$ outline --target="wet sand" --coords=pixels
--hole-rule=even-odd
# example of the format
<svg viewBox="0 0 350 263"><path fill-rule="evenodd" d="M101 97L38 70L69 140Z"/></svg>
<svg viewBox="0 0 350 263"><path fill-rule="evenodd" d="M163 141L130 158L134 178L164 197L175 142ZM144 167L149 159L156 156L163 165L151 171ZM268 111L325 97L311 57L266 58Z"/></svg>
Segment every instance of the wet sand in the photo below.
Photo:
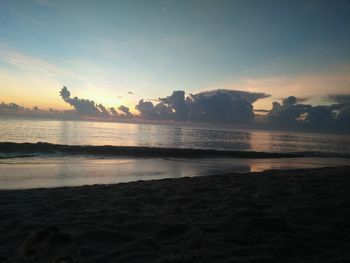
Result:
<svg viewBox="0 0 350 263"><path fill-rule="evenodd" d="M134 182L125 184L8 191L0 191L0 262L350 262L350 167L330 168L280 171L270 171L259 173L237 174Z"/></svg>
<svg viewBox="0 0 350 263"><path fill-rule="evenodd" d="M307 169L311 168L332 167L338 167L345 166L349 163L349 159L343 158L316 158L312 157L294 158L257 159L223 158L129 158L123 157L115 158L77 157L32 157L28 158L13 158L0 160L0 190L8 190L42 188L74 187L88 185L125 183L143 180L153 180L171 178L191 177L218 174L236 173L259 172L267 170Z"/></svg>

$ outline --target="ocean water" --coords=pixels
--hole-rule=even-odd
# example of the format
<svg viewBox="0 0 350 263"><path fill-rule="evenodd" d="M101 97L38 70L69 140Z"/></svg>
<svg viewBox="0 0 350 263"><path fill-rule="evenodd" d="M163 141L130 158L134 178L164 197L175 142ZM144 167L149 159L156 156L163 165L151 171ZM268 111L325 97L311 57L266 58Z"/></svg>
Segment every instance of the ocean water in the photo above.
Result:
<svg viewBox="0 0 350 263"><path fill-rule="evenodd" d="M239 130L232 128L200 127L140 124L112 123L73 121L34 120L0 119L0 142L32 142L30 143L42 142L73 145L104 145L127 146L142 146L153 147L210 149L223 150L269 152L307 152L340 153L350 154L350 135L341 135L276 131L243 130Z"/></svg>
<svg viewBox="0 0 350 263"><path fill-rule="evenodd" d="M31 143L44 142L57 144L78 145L99 145L160 147L169 148L187 148L220 150L288 153L302 152L311 153L309 157L297 158L260 158L252 159L230 158L206 158L190 159L179 156L175 158L138 158L127 156L120 156L116 157L104 156L37 155L33 157L0 159L0 189L20 189L105 184L190 176L213 175L236 172L240 173L261 171L275 169L314 168L329 166L339 166L348 165L350 158L350 135L341 135L272 131L238 130L233 128L201 127L112 123L69 121L0 119L0 142ZM3 150L0 143L0 155Z"/></svg>

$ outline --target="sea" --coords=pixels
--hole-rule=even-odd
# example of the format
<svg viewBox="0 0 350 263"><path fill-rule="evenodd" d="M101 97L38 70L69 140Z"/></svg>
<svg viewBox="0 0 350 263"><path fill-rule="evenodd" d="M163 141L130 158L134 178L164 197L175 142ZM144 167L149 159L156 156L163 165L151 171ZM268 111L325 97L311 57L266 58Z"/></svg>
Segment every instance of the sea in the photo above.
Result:
<svg viewBox="0 0 350 263"><path fill-rule="evenodd" d="M0 189L19 189L78 186L83 185L120 183L133 181L208 175L219 175L225 173L238 173L255 172L273 169L315 168L319 167L348 165L350 159L350 135L344 134L333 134L284 131L250 130L226 126L208 125L182 125L172 124L164 125L96 122L88 121L73 121L0 118ZM117 146L144 147L144 151L150 148L190 149L245 152L286 153L298 154L295 158L239 158L207 157L193 158L182 157L180 153L177 157L159 156L153 158L129 156L81 155L58 154L54 155L37 152L29 156L21 154L9 156L1 143L6 142L19 143L43 143L75 146Z"/></svg>

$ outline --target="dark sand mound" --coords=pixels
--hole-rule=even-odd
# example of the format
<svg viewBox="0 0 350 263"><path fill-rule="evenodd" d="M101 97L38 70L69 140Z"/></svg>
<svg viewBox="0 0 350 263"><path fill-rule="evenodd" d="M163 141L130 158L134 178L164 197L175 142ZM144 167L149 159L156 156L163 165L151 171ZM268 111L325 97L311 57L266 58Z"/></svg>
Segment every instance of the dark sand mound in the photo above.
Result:
<svg viewBox="0 0 350 263"><path fill-rule="evenodd" d="M278 171L241 175L226 175L141 182L108 186L92 186L68 188L13 191L0 191L0 262L258 262L350 262L350 167L289 171Z"/></svg>

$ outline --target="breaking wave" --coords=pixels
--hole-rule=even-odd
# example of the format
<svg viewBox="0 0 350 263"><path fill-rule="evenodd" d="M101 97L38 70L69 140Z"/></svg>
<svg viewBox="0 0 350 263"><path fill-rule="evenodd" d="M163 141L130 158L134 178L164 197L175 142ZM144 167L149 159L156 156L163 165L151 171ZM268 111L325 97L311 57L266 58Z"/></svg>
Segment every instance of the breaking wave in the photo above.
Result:
<svg viewBox="0 0 350 263"><path fill-rule="evenodd" d="M23 143L1 142L0 145L0 159L46 156L77 156L81 155L88 156L133 157L148 158L280 158L313 157L333 157L350 158L350 154L344 153L322 152L290 152L286 153L276 152L237 151L204 149L180 148L139 147L137 146L112 146L108 145L102 146L76 145L65 145L45 143Z"/></svg>

